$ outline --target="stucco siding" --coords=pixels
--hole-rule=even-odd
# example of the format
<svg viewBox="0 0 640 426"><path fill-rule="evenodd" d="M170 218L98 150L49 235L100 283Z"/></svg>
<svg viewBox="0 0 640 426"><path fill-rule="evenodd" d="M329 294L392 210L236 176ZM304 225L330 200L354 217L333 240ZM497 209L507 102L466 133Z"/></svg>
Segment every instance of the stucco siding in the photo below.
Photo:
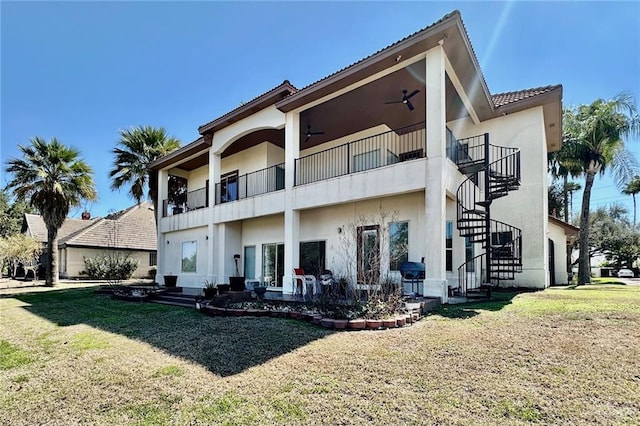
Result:
<svg viewBox="0 0 640 426"><path fill-rule="evenodd" d="M563 228L553 223L549 222L548 225L548 238L554 242L554 249L555 285L565 285L568 281L568 274L566 269L567 249L566 243L567 239Z"/></svg>
<svg viewBox="0 0 640 426"><path fill-rule="evenodd" d="M98 249L75 247L67 247L64 249L60 250L59 263L59 270L61 275L70 278L87 278L84 258L91 258L109 253L104 249ZM138 267L131 278L145 278L149 276L149 271L153 268L149 265L150 261L150 252L146 251L115 251L124 256L128 256L138 261Z"/></svg>
<svg viewBox="0 0 640 426"><path fill-rule="evenodd" d="M159 259L158 281L162 282L162 275L167 274L178 275L178 285L190 287L202 287L204 279L208 279L208 260L217 247L211 245L208 236L208 230L206 226L197 228L165 233L163 236L164 242ZM182 272L182 257L183 243L195 240L197 249L196 256L196 272Z"/></svg>

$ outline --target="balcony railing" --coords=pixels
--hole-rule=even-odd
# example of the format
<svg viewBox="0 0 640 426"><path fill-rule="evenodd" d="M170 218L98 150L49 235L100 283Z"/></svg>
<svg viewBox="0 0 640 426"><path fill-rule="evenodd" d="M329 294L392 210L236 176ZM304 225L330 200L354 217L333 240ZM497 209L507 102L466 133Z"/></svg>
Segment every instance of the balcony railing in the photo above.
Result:
<svg viewBox="0 0 640 426"><path fill-rule="evenodd" d="M261 170L239 176L226 177L223 182L217 183L215 187L215 203L216 205L280 190L284 189L285 185L285 173L284 162Z"/></svg>
<svg viewBox="0 0 640 426"><path fill-rule="evenodd" d="M295 185L302 185L318 181L377 168L401 162L425 157L426 135L425 123L421 122L413 125L361 139L305 156L295 160Z"/></svg>
<svg viewBox="0 0 640 426"><path fill-rule="evenodd" d="M204 187L187 193L185 195L181 196L179 200L169 199L163 200L163 217L174 215L206 207L209 205L208 194L208 188Z"/></svg>

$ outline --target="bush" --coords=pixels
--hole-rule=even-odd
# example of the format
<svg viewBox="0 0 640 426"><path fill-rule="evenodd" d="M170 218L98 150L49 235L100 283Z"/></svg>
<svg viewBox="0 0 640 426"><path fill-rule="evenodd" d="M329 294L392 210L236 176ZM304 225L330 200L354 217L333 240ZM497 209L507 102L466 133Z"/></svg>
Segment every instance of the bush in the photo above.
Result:
<svg viewBox="0 0 640 426"><path fill-rule="evenodd" d="M86 272L91 279L96 279L112 281L117 281L129 279L138 267L138 260L132 258L127 255L119 254L99 255L92 258L84 258Z"/></svg>

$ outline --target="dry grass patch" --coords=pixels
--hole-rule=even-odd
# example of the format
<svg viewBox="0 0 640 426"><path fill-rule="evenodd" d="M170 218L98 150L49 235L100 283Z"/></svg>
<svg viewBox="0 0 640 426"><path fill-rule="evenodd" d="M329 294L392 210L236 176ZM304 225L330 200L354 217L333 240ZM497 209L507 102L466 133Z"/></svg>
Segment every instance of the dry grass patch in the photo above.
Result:
<svg viewBox="0 0 640 426"><path fill-rule="evenodd" d="M114 301L85 290L39 292L0 298L0 353L17 359L0 368L0 422L14 425L87 423L96 424L454 424L634 424L640 416L640 351L640 287L598 285L573 289L552 289L535 293L499 293L491 303L445 306L410 328L371 332L332 332L293 320L266 318L210 318L188 309Z"/></svg>

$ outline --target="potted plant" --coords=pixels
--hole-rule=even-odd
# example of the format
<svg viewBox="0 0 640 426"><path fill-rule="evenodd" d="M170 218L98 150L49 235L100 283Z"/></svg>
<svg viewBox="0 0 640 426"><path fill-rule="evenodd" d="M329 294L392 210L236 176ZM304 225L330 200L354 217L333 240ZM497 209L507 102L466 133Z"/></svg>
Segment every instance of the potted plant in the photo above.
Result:
<svg viewBox="0 0 640 426"><path fill-rule="evenodd" d="M229 278L230 282L230 287L231 291L245 291L245 277L240 275L238 266L238 262L241 256L240 254L234 254L235 270L235 276Z"/></svg>
<svg viewBox="0 0 640 426"><path fill-rule="evenodd" d="M178 276L171 273L164 275L164 281L165 287L175 287L177 286L177 282Z"/></svg>
<svg viewBox="0 0 640 426"><path fill-rule="evenodd" d="M254 285L253 290L255 292L258 299L262 299L266 293L267 289L267 287L261 283L262 284Z"/></svg>
<svg viewBox="0 0 640 426"><path fill-rule="evenodd" d="M203 288L205 300L206 299L213 299L217 294L217 289L216 282L215 280L211 281L205 279L204 284L204 290Z"/></svg>

